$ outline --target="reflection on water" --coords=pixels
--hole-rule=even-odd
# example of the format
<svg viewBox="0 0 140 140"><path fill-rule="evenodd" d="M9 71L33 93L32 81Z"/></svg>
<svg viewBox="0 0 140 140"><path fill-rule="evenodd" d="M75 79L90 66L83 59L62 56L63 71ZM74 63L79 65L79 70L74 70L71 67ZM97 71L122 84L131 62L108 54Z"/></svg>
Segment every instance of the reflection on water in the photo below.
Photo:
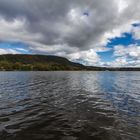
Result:
<svg viewBox="0 0 140 140"><path fill-rule="evenodd" d="M140 72L0 72L0 140L71 140L139 140L140 138Z"/></svg>

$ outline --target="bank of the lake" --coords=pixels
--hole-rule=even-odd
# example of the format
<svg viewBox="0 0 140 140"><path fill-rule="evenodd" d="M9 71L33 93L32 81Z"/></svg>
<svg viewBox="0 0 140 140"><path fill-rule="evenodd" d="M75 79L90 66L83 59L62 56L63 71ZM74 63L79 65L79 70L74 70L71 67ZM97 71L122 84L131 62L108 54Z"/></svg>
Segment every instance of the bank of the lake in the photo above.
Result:
<svg viewBox="0 0 140 140"><path fill-rule="evenodd" d="M40 55L15 54L16 55L8 54L6 55L0 55L0 71L140 71L140 68L138 67L127 67L123 68L123 67L119 68L117 67L115 68L107 67L87 66L77 63L72 62L67 59L63 57L54 56Z"/></svg>

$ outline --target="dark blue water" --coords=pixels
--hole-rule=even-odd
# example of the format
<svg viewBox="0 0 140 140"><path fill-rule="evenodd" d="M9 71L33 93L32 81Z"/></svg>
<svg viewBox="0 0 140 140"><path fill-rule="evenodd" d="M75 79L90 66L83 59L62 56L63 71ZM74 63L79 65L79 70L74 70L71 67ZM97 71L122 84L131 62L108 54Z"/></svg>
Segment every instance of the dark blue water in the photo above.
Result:
<svg viewBox="0 0 140 140"><path fill-rule="evenodd" d="M140 72L0 72L0 140L140 140Z"/></svg>

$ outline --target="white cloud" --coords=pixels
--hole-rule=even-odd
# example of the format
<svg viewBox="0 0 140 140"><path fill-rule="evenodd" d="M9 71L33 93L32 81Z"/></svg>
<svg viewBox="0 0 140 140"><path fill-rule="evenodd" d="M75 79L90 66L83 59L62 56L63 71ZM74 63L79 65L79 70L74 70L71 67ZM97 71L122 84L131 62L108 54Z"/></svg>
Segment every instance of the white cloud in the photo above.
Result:
<svg viewBox="0 0 140 140"><path fill-rule="evenodd" d="M127 66L128 62L126 58L127 57L119 57L115 59L111 64L111 66L116 67L122 67Z"/></svg>
<svg viewBox="0 0 140 140"><path fill-rule="evenodd" d="M5 54L20 54L20 52L19 52L14 49L1 49L0 47L0 55Z"/></svg>
<svg viewBox="0 0 140 140"><path fill-rule="evenodd" d="M86 65L98 65L99 61L100 63L100 58L97 54L93 49L91 49L87 51L83 51L74 53L68 55L68 58L73 61L78 61L83 64Z"/></svg>
<svg viewBox="0 0 140 140"><path fill-rule="evenodd" d="M118 45L120 46L115 46L114 49L114 60L109 62L99 64L102 66L118 67L140 67L140 46L136 45L132 45L126 46Z"/></svg>
<svg viewBox="0 0 140 140"><path fill-rule="evenodd" d="M14 48L18 51L24 52L28 52L29 51L23 48Z"/></svg>
<svg viewBox="0 0 140 140"><path fill-rule="evenodd" d="M138 40L140 39L140 26L136 26L138 27L135 27L132 29L133 37Z"/></svg>
<svg viewBox="0 0 140 140"><path fill-rule="evenodd" d="M121 57L131 57L136 59L140 59L140 46L136 45L123 46L119 45L121 46L115 46L114 49L114 56Z"/></svg>
<svg viewBox="0 0 140 140"><path fill-rule="evenodd" d="M127 8L129 4L128 5L129 0L117 0L116 3L118 6L118 12L121 13Z"/></svg>

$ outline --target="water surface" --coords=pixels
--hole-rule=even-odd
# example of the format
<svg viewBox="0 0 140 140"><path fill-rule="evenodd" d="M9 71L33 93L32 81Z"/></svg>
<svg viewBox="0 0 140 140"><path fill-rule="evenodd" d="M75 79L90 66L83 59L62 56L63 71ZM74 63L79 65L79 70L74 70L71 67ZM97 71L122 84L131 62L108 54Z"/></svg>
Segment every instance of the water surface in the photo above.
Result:
<svg viewBox="0 0 140 140"><path fill-rule="evenodd" d="M140 72L0 72L0 140L140 140Z"/></svg>

